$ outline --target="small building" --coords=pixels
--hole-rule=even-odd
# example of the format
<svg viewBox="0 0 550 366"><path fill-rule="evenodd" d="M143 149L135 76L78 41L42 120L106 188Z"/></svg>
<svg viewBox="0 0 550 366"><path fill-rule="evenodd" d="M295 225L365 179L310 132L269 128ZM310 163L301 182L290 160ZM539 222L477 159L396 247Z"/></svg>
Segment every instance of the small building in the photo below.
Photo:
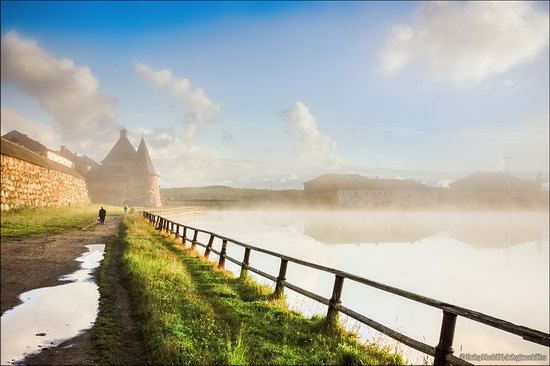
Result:
<svg viewBox="0 0 550 366"><path fill-rule="evenodd" d="M127 129L122 129L118 140L111 150L103 160L99 169L91 169L87 176L88 184L92 201L120 205L155 207L161 207L160 191L158 182L158 178L149 155L148 149L142 136L137 152L127 137Z"/></svg>
<svg viewBox="0 0 550 366"><path fill-rule="evenodd" d="M39 142L16 130L12 130L12 131L2 136L2 138L19 145L24 147L31 151L35 152L35 153L45 157L50 160L54 161L70 168L74 168L73 162L65 157L60 155L56 152L48 148L44 145Z"/></svg>
<svg viewBox="0 0 550 366"><path fill-rule="evenodd" d="M544 195L538 182L534 180L528 180L519 178L504 172L477 172L449 184L448 195L448 199L451 204L464 206L475 205L481 205L489 207L496 207L513 205L522 206L534 206L542 204Z"/></svg>
<svg viewBox="0 0 550 366"><path fill-rule="evenodd" d="M328 204L338 204L338 191L360 187L366 178L356 174L325 174L321 176L304 183L304 191L306 199L311 203Z"/></svg>
<svg viewBox="0 0 550 366"><path fill-rule="evenodd" d="M63 157L69 160L73 163L75 170L81 175L85 176L92 170L98 170L101 166L100 164L85 155L80 156L76 154L71 151L64 145L62 145L58 154Z"/></svg>
<svg viewBox="0 0 550 366"><path fill-rule="evenodd" d="M369 178L355 174L326 174L317 178L304 183L305 196L311 203L330 204L345 207L374 207L403 206L432 206L438 203L438 190L422 183L411 179L406 180Z"/></svg>

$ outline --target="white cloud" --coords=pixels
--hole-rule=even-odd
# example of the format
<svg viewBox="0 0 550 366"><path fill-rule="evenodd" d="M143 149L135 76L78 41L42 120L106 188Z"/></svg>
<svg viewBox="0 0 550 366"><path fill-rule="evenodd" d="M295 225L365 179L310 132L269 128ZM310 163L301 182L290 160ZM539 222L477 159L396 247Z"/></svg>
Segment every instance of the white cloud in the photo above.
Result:
<svg viewBox="0 0 550 366"><path fill-rule="evenodd" d="M201 88L193 88L189 80L185 78L178 78L174 77L170 69L155 70L142 63L135 64L135 70L137 74L157 87L161 87L169 89L173 96L177 97L182 103L186 111L186 113L183 121L186 126L184 134L184 140L189 146L203 123L216 119L220 111L220 107L209 99Z"/></svg>
<svg viewBox="0 0 550 366"><path fill-rule="evenodd" d="M129 137L135 147L140 142L142 134L146 142L157 173L160 177L160 182L162 186L172 186L179 187L188 186L207 185L214 181L220 179L218 170L220 162L215 151L210 151L200 147L184 143L183 138L183 134L178 134L176 130L172 128L135 128L129 130Z"/></svg>
<svg viewBox="0 0 550 366"><path fill-rule="evenodd" d="M328 136L321 133L318 128L315 117L309 112L309 108L303 103L298 101L292 106L280 114L281 118L286 122L286 131L293 139L301 157L307 159L316 159L329 164L336 165L342 161L336 154L336 142Z"/></svg>
<svg viewBox="0 0 550 366"><path fill-rule="evenodd" d="M16 130L27 135L31 138L38 141L47 147L54 150L58 148L61 140L59 134L53 129L41 123L36 122L21 115L15 111L1 104L1 134L3 135L13 130Z"/></svg>
<svg viewBox="0 0 550 366"><path fill-rule="evenodd" d="M2 82L12 82L24 92L37 100L41 107L51 115L54 121L60 128L62 138L76 142L83 146L87 146L115 133L117 128L115 108L116 100L111 96L100 94L98 90L99 82L88 66L75 64L70 58L57 58L46 50L42 48L32 39L23 39L13 30L1 36L1 74Z"/></svg>
<svg viewBox="0 0 550 366"><path fill-rule="evenodd" d="M480 2L475 1L463 3L443 2L430 2L422 3L412 16L413 20L412 25L395 25L380 54L379 71L386 76L394 76L408 66L415 63L426 67L431 77L436 80L449 80L455 84L478 83L493 75L502 74L519 65L532 61L547 47L549 38L549 20L547 11L540 9L537 4L529 2Z"/></svg>

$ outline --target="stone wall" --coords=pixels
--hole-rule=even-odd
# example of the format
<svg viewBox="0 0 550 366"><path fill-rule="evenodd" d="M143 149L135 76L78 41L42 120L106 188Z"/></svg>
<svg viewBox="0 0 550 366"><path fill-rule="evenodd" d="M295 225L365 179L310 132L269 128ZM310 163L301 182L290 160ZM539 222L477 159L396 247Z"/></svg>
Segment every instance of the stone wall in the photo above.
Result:
<svg viewBox="0 0 550 366"><path fill-rule="evenodd" d="M1 210L7 210L15 208L28 207L43 207L62 206L79 203L89 203L90 201L85 181L77 176L34 164L27 161L3 154L0 154L0 172L1 176L0 199Z"/></svg>
<svg viewBox="0 0 550 366"><path fill-rule="evenodd" d="M157 176L147 176L145 177L128 177L116 179L94 180L88 181L88 187L92 201L98 203L102 203L116 205L120 206L126 204L133 206L154 207L161 207L160 193Z"/></svg>

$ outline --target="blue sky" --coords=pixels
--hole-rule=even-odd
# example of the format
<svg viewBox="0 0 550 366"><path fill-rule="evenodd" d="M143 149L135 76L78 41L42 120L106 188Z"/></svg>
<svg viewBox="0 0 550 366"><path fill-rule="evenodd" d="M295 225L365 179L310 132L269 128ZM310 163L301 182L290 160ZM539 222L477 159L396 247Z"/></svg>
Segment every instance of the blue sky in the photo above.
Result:
<svg viewBox="0 0 550 366"><path fill-rule="evenodd" d="M136 144L143 132L164 186L192 186L222 184L244 187L300 188L302 182L325 172L345 172L422 179L431 184L442 184L447 180L475 170L500 170L507 159L511 170L533 178L537 171L548 171L549 58L548 53L548 3L448 3L442 4L407 2L217 2L213 3L129 2L2 2L2 133L15 126L53 146L65 144L100 161L117 138L119 127L126 127ZM73 62L63 67L65 58Z"/></svg>

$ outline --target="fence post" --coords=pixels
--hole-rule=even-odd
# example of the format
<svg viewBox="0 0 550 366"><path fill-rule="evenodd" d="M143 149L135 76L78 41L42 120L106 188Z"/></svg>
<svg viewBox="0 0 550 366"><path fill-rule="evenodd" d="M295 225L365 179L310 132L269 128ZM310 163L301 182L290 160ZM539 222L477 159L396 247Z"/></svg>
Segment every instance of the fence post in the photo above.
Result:
<svg viewBox="0 0 550 366"><path fill-rule="evenodd" d="M445 366L450 364L447 360L447 356L452 354L454 351L452 347L453 343L455 329L457 316L456 314L443 310L443 317L440 335L439 344L435 347L434 365L439 366Z"/></svg>
<svg viewBox="0 0 550 366"><path fill-rule="evenodd" d="M223 268L225 267L225 258L227 246L227 240L225 239L223 239L222 246L219 258L218 267Z"/></svg>
<svg viewBox="0 0 550 366"><path fill-rule="evenodd" d="M204 258L208 259L212 245L213 245L214 236L215 235L211 234L209 241L205 250L204 257Z"/></svg>
<svg viewBox="0 0 550 366"><path fill-rule="evenodd" d="M186 246L186 242L187 238L186 237L187 227L184 226L183 230L182 239L182 243L184 247Z"/></svg>
<svg viewBox="0 0 550 366"><path fill-rule="evenodd" d="M196 247L197 237L198 231L199 230L195 229L193 237L191 246L191 250L194 250Z"/></svg>
<svg viewBox="0 0 550 366"><path fill-rule="evenodd" d="M338 311L336 307L341 303L341 296L343 287L344 277L337 275L336 274L333 289L332 296L329 303L326 319L327 324L330 328L337 325L337 319Z"/></svg>
<svg viewBox="0 0 550 366"><path fill-rule="evenodd" d="M284 284L286 280L286 275L288 260L284 259L281 259L281 262L279 272L277 279L274 295L276 298L280 298L284 293Z"/></svg>
<svg viewBox="0 0 550 366"><path fill-rule="evenodd" d="M240 277L242 278L246 276L247 276L249 264L251 249L249 248L245 248L245 251L243 260L241 268Z"/></svg>
<svg viewBox="0 0 550 366"><path fill-rule="evenodd" d="M176 224L176 232L175 234L177 239L179 236L180 224L178 224L180 223Z"/></svg>

